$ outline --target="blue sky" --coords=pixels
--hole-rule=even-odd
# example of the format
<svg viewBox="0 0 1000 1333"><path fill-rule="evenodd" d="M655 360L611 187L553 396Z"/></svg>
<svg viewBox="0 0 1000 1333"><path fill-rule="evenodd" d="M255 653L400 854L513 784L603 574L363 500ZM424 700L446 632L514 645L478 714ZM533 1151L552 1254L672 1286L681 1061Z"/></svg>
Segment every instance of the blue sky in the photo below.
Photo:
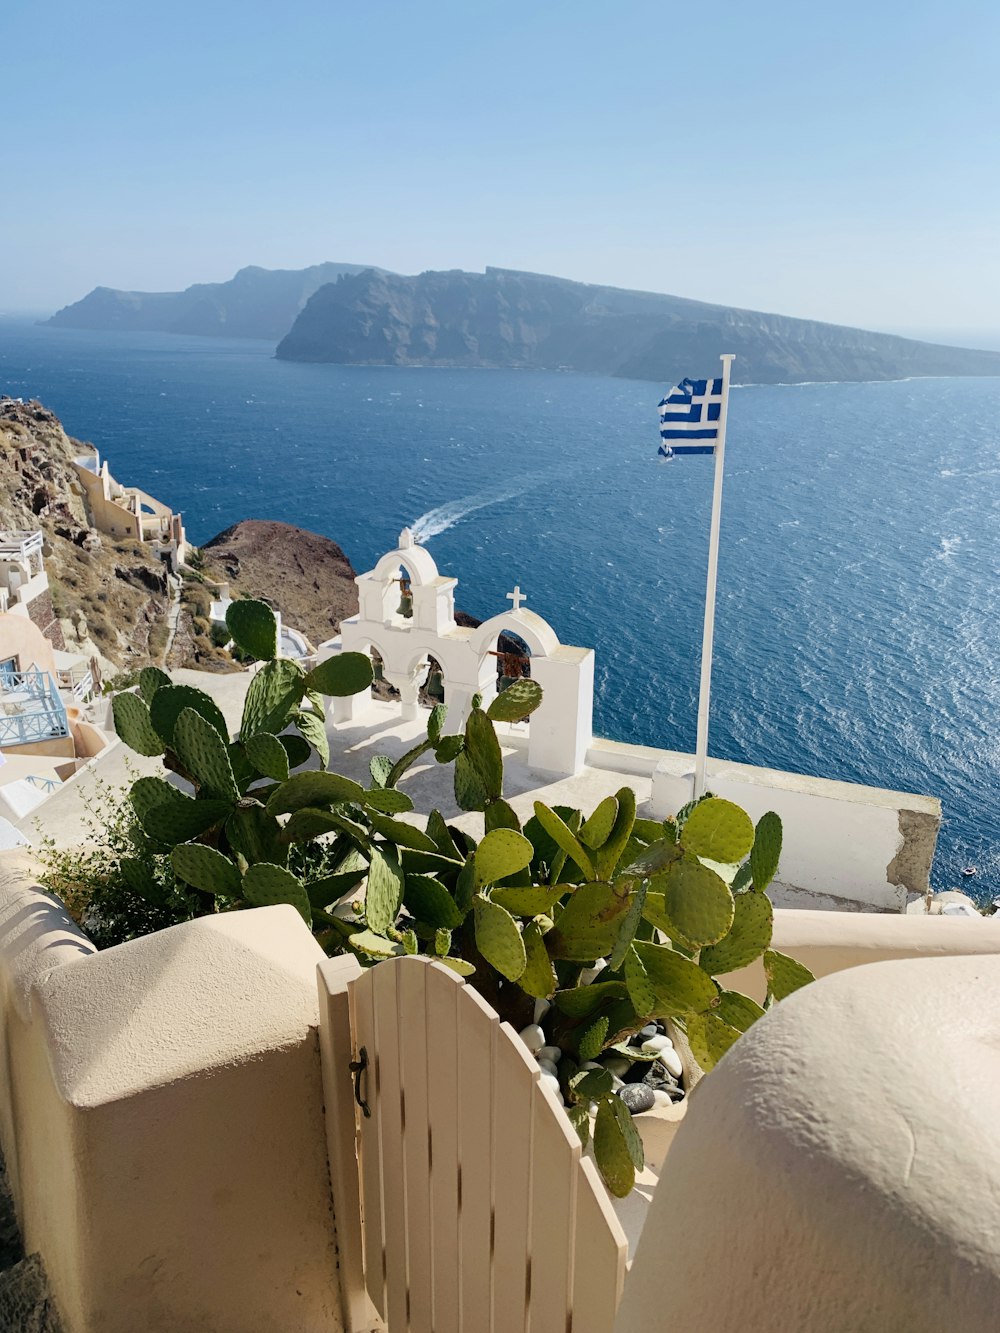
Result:
<svg viewBox="0 0 1000 1333"><path fill-rule="evenodd" d="M163 290L229 277L239 266L298 267L329 258L397 269L513 267L876 328L973 332L1000 328L1000 6L990 3L722 3L710 7L630 2L322 0L144 3L101 0L5 0L2 111L7 189L0 229L1 308L44 310L77 299L94 285Z"/></svg>

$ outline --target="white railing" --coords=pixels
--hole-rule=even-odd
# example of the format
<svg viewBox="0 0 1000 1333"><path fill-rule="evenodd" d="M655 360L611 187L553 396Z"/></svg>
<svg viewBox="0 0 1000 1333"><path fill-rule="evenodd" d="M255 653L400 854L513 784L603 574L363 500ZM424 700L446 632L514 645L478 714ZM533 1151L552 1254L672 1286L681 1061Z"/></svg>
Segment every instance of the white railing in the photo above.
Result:
<svg viewBox="0 0 1000 1333"><path fill-rule="evenodd" d="M41 555L43 548L43 535L41 531L16 530L0 530L0 560L27 560L33 554Z"/></svg>

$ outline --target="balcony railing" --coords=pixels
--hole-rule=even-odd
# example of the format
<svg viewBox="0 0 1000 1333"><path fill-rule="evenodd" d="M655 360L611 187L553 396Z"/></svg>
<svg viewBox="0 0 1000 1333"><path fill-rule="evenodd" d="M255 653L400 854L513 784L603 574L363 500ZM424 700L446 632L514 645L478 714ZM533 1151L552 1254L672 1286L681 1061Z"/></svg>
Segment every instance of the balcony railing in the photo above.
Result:
<svg viewBox="0 0 1000 1333"><path fill-rule="evenodd" d="M50 673L34 670L22 672L6 672L0 675L0 747L23 745L64 738L70 734L65 706L59 696L55 682Z"/></svg>
<svg viewBox="0 0 1000 1333"><path fill-rule="evenodd" d="M15 561L26 561L33 554L41 555L43 548L43 535L41 531L14 530L0 530L0 560Z"/></svg>

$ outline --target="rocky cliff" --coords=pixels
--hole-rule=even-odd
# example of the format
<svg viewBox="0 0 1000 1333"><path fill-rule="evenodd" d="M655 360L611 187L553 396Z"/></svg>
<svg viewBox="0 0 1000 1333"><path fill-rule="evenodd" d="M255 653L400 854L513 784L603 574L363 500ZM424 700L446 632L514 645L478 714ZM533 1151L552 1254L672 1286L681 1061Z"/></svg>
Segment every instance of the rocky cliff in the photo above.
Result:
<svg viewBox="0 0 1000 1333"><path fill-rule="evenodd" d="M484 274L450 271L406 277L370 270L346 276L316 290L277 349L279 359L320 362L566 370L669 382L690 374L711 372L722 350L737 353L733 376L740 383L875 380L913 376L1000 375L1000 353L952 348L830 324L701 303L672 296L589 285L552 277L490 268Z"/></svg>
<svg viewBox="0 0 1000 1333"><path fill-rule="evenodd" d="M229 583L233 591L265 600L281 612L283 621L303 633L316 645L338 633L341 620L359 610L355 571L339 546L329 538L277 521L243 520L204 544L200 550L205 575Z"/></svg>
<svg viewBox="0 0 1000 1333"><path fill-rule="evenodd" d="M191 554L180 579L169 577L165 565L138 540L111 538L92 527L72 462L86 447L66 433L57 417L39 403L0 397L0 529L42 530L45 538L44 559L50 587L51 623L42 627L57 646L85 654L96 653L114 665L128 669L148 664L230 671L236 665L214 637L209 614L217 580L227 582L233 595L259 596L280 610L286 622L317 643L337 632L342 618L358 610L354 571L341 549L331 540L285 523L250 520L239 523Z"/></svg>
<svg viewBox="0 0 1000 1333"><path fill-rule="evenodd" d="M172 598L164 565L143 545L132 539L114 539L99 533L91 526L71 459L85 451L80 443L67 435L57 417L39 403L0 398L0 529L41 530L45 538L44 557L56 630L45 630L57 646L85 654L98 653L115 664L161 661L167 638L167 617Z"/></svg>
<svg viewBox="0 0 1000 1333"><path fill-rule="evenodd" d="M325 262L302 270L269 270L252 266L243 268L228 282L194 285L181 292L129 292L99 286L81 300L60 310L46 322L55 326L101 330L148 331L278 340L287 332L310 296L320 287L337 279L340 275L361 273L365 266Z"/></svg>

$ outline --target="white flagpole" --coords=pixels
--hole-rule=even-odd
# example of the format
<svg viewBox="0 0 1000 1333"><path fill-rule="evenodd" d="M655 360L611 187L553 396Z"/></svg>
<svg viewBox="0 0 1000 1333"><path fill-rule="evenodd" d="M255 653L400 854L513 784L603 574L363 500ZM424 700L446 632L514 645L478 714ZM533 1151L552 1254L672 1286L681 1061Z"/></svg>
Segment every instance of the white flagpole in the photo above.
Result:
<svg viewBox="0 0 1000 1333"><path fill-rule="evenodd" d="M715 607L726 431L731 366L735 354L725 354L720 357L723 363L722 396L718 435L715 450L715 470L710 535L700 679L693 795L696 800L705 792Z"/></svg>

